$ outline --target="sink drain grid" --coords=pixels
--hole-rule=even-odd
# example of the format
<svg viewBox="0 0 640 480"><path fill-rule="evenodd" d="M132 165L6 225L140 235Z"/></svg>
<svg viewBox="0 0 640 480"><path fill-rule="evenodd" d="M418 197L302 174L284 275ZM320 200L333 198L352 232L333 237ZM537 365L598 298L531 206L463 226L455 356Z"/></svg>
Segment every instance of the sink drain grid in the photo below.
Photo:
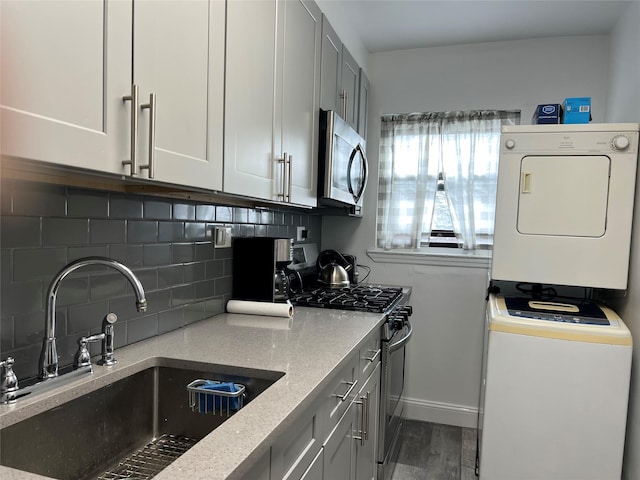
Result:
<svg viewBox="0 0 640 480"><path fill-rule="evenodd" d="M117 465L97 477L97 480L105 480L128 479L144 480L151 479L194 445L198 441L185 437L164 434L121 460Z"/></svg>

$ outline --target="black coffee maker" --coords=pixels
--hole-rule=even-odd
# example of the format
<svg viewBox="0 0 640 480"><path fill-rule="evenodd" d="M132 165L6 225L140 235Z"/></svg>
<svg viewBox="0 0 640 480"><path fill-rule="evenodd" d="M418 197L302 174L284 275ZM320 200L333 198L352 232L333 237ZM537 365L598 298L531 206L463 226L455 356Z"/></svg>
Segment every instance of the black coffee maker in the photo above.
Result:
<svg viewBox="0 0 640 480"><path fill-rule="evenodd" d="M293 261L293 239L289 238L261 237L238 237L233 239L233 286L232 295L234 299L242 300L278 302L284 302L288 300L290 295L290 281L285 268Z"/></svg>

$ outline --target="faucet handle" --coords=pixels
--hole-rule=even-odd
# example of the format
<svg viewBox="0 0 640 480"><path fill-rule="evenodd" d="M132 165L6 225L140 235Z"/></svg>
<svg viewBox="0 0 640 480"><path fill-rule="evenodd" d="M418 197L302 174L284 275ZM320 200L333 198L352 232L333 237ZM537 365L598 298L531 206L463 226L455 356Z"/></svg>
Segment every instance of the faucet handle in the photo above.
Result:
<svg viewBox="0 0 640 480"><path fill-rule="evenodd" d="M91 366L91 359L90 354L87 347L88 343L96 342L104 339L105 335L104 333L100 333L86 337L82 337L78 340L79 348L75 355L74 360L73 368L76 369L87 366Z"/></svg>
<svg viewBox="0 0 640 480"><path fill-rule="evenodd" d="M15 403L16 399L16 393L18 390L18 380L17 376L13 370L14 361L14 357L9 357L4 361L0 361L1 376L0 377L0 403L10 404L11 403Z"/></svg>

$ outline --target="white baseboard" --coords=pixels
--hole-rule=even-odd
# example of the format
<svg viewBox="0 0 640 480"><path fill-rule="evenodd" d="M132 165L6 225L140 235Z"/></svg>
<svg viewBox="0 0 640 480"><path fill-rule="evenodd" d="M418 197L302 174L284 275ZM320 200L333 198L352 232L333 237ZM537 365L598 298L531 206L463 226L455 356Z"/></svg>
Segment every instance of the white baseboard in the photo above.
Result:
<svg viewBox="0 0 640 480"><path fill-rule="evenodd" d="M422 399L410 398L403 398L404 410L403 417L408 419L458 426L468 428L477 428L478 409L459 405L427 401Z"/></svg>

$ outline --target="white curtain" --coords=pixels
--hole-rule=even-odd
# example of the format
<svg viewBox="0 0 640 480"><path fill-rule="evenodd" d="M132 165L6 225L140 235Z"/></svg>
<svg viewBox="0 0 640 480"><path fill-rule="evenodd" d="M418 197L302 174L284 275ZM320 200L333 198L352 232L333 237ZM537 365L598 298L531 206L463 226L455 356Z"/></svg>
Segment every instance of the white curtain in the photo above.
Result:
<svg viewBox="0 0 640 480"><path fill-rule="evenodd" d="M384 249L405 248L419 249L424 238L429 239L435 197L438 186L438 173L442 174L456 236L464 249L473 250L478 246L478 235L493 236L500 129L501 125L519 123L519 112L485 111L470 111L383 116L380 145L380 164L377 237L377 246Z"/></svg>

